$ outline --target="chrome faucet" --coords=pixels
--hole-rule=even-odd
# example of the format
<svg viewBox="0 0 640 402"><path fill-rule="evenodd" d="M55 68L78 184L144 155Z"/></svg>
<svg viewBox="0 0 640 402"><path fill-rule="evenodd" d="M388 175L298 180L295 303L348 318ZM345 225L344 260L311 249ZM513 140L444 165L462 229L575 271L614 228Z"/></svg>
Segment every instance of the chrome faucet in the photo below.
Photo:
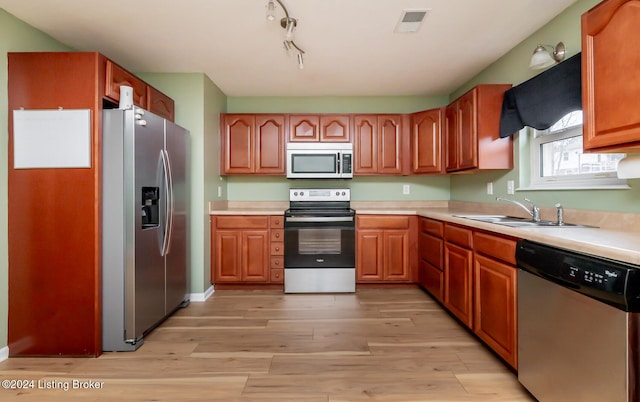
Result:
<svg viewBox="0 0 640 402"><path fill-rule="evenodd" d="M525 201L531 204L531 210L526 206L518 201L500 197L496 197L496 201L504 201L512 203L519 206L527 212L532 218L534 222L540 222L540 211L539 207L534 204L530 199L526 198L525 197Z"/></svg>
<svg viewBox="0 0 640 402"><path fill-rule="evenodd" d="M563 208L561 204L560 203L556 203L555 206L557 209L557 225L560 226L564 225L563 214Z"/></svg>

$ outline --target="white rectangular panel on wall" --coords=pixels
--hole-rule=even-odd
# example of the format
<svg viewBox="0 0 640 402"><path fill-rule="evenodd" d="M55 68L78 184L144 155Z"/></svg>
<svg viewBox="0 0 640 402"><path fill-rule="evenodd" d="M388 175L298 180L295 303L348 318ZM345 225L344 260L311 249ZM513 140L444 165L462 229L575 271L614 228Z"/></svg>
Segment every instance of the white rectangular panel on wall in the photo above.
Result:
<svg viewBox="0 0 640 402"><path fill-rule="evenodd" d="M67 110L13 110L13 133L14 169L43 168L91 168L91 109Z"/></svg>

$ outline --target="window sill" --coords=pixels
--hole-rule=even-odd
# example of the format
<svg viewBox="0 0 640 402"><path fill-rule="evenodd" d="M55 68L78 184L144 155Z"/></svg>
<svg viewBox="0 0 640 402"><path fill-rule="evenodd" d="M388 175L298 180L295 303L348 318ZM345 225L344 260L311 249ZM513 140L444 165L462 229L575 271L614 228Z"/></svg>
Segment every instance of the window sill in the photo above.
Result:
<svg viewBox="0 0 640 402"><path fill-rule="evenodd" d="M545 185L532 185L525 187L518 187L515 191L556 191L589 190L629 190L631 187L625 184L611 184L609 185L577 185L573 186Z"/></svg>

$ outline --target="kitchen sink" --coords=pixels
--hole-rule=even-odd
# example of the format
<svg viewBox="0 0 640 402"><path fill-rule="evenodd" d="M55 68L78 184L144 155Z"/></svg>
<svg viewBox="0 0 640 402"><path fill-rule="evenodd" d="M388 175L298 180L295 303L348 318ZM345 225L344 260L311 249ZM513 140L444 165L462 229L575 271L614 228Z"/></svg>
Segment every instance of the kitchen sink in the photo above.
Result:
<svg viewBox="0 0 640 402"><path fill-rule="evenodd" d="M556 228L579 227L593 227L591 226L577 224L565 223L558 225L557 222L542 220L536 222L529 218L525 218L502 215L455 215L453 216L467 219L484 222L497 224L512 227L549 227Z"/></svg>

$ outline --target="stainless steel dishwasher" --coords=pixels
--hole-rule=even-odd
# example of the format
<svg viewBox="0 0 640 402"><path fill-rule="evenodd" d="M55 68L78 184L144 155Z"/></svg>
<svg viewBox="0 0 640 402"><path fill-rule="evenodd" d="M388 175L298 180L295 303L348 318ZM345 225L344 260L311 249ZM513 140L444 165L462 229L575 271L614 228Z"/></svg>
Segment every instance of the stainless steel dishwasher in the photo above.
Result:
<svg viewBox="0 0 640 402"><path fill-rule="evenodd" d="M640 400L639 386L640 336L640 267L621 262L573 252L523 240L518 242L516 253L518 272L518 379L540 402L565 401L629 402Z"/></svg>

